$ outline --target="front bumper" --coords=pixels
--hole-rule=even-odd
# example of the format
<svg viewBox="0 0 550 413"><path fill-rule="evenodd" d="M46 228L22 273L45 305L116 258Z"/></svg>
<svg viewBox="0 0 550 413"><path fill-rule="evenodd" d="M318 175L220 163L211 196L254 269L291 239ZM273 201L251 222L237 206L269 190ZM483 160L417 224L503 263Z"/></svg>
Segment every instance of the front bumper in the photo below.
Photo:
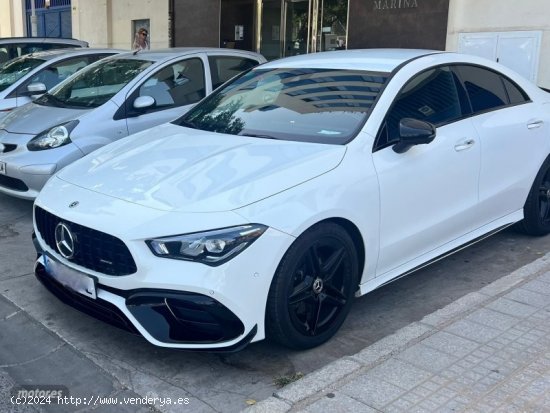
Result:
<svg viewBox="0 0 550 413"><path fill-rule="evenodd" d="M212 298L203 295L178 291L143 289L126 291L100 286L97 299L90 298L69 289L48 275L41 256L39 256L35 268L35 276L50 292L67 305L107 323L140 336L142 327L155 339L166 344L207 345L221 344L241 338L232 345L219 347L228 352L240 350L250 343L257 333L257 326L253 327L248 334L244 335L244 325L231 311ZM125 311L112 302L124 303ZM138 323L141 328L136 328L134 323Z"/></svg>
<svg viewBox="0 0 550 413"><path fill-rule="evenodd" d="M6 174L0 174L0 192L23 199L34 200L47 181L54 173L83 156L83 154L77 146L72 143L57 148L40 151L29 151L25 145L34 135L23 135L7 133L1 137L0 142L10 148L9 152L0 153L0 162L5 163Z"/></svg>
<svg viewBox="0 0 550 413"><path fill-rule="evenodd" d="M252 341L264 339L265 308L271 282L282 257L295 238L271 227L242 253L218 267L210 267L200 263L155 257L145 242L152 234L186 233L208 228L218 228L245 224L242 217L232 212L216 213L180 213L159 211L103 196L97 198L90 192L71 185L63 185L52 191L42 192L34 207L44 208L44 198L48 198L48 204L58 203L58 211L49 210L70 226L77 222L85 227L111 234L124 242L135 261L136 271L125 275L111 275L84 267L62 257L54 246L49 246L40 233L36 234L35 245L39 256L46 253L64 267L96 279L97 299L93 299L59 286L46 277L43 259L38 258L35 275L42 282L47 281L46 287L63 301L85 312L110 323L139 334L152 344L163 347L210 351L214 350L235 351ZM75 209L67 206L77 198L82 201Z"/></svg>

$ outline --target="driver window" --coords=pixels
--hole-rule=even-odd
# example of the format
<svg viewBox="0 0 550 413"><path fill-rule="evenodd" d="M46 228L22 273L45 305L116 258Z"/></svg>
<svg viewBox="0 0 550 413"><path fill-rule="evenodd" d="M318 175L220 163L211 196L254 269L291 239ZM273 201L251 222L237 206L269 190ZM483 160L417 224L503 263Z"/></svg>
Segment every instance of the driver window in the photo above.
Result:
<svg viewBox="0 0 550 413"><path fill-rule="evenodd" d="M204 67L201 58L193 58L177 62L163 68L152 76L139 87L139 96L150 96L154 98L156 103L155 108L164 109L192 104L197 102L205 96L205 91Z"/></svg>
<svg viewBox="0 0 550 413"><path fill-rule="evenodd" d="M460 102L460 91L457 87L457 80L452 70L448 67L439 67L422 72L414 77L405 85L396 98L386 118L385 124L377 146L384 146L397 140L399 133L399 122L404 118L412 118L429 122L437 126L451 122L461 117L462 113Z"/></svg>

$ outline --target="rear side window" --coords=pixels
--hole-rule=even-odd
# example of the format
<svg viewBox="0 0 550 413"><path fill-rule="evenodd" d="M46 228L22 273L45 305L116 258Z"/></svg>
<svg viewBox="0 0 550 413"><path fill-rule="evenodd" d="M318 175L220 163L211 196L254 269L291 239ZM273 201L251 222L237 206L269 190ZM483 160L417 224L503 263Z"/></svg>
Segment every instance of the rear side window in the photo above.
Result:
<svg viewBox="0 0 550 413"><path fill-rule="evenodd" d="M492 71L480 67L472 66L460 66L458 69L471 103L474 113L482 112L499 108L509 104L508 96L500 75Z"/></svg>
<svg viewBox="0 0 550 413"><path fill-rule="evenodd" d="M530 101L529 96L525 92L512 82L508 79L503 77L503 81L511 104L519 104L524 103Z"/></svg>
<svg viewBox="0 0 550 413"><path fill-rule="evenodd" d="M212 83L212 88L215 89L227 81L240 73L258 65L258 61L249 58L229 56L208 56L211 73Z"/></svg>

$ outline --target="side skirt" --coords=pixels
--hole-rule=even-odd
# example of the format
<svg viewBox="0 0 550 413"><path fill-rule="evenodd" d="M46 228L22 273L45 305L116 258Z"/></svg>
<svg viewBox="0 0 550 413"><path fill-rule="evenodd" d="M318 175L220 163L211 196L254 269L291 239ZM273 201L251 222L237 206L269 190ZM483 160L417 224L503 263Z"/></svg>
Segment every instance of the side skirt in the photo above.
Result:
<svg viewBox="0 0 550 413"><path fill-rule="evenodd" d="M519 210L495 221L477 230L471 232L465 235L419 257L393 270L378 276L360 285L356 295L358 297L408 275L466 248L491 236L501 231L523 219L523 210Z"/></svg>

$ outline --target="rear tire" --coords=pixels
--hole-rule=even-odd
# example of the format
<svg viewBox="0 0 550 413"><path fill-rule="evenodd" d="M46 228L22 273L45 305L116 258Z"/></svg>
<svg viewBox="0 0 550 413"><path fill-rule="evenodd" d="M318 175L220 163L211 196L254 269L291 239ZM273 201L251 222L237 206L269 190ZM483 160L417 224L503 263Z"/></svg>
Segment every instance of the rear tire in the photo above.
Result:
<svg viewBox="0 0 550 413"><path fill-rule="evenodd" d="M316 347L331 338L339 329L349 312L358 284L358 260L354 242L345 229L334 223L321 223L311 228L295 240L280 262L269 291L266 313L266 332L268 337L287 347L298 349L306 349Z"/></svg>
<svg viewBox="0 0 550 413"><path fill-rule="evenodd" d="M524 206L524 218L519 224L519 230L530 235L541 236L550 233L550 157L548 157L543 164L538 173L534 181Z"/></svg>

